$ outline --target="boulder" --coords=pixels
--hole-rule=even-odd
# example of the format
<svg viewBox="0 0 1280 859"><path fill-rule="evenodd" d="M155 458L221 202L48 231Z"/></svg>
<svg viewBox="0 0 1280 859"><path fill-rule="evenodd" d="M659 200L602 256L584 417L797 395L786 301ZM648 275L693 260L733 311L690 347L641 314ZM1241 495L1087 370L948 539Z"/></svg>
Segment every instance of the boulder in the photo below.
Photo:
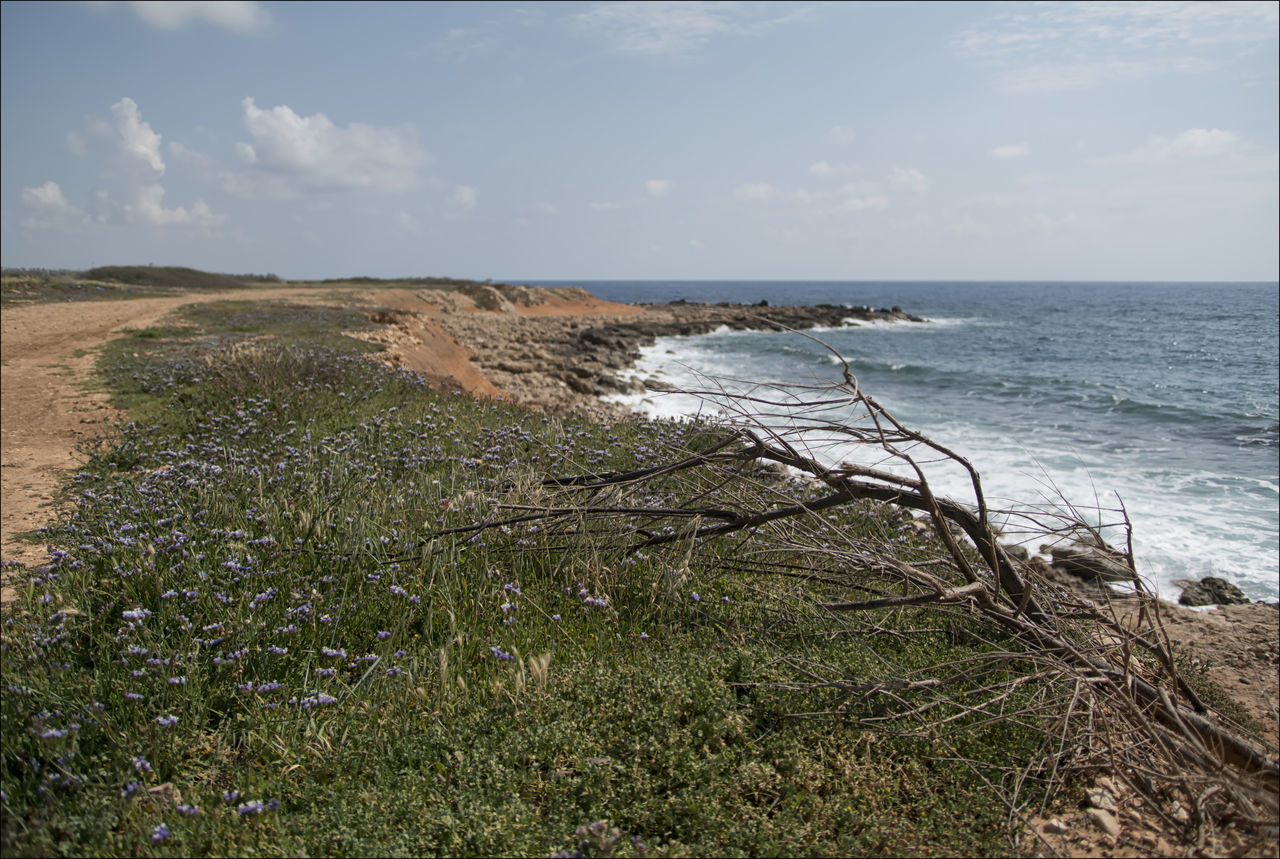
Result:
<svg viewBox="0 0 1280 859"><path fill-rule="evenodd" d="M1179 599L1180 604L1188 606L1223 605L1248 604L1249 600L1235 585L1220 578L1209 576L1197 582L1192 581L1178 582L1185 587Z"/></svg>
<svg viewBox="0 0 1280 859"><path fill-rule="evenodd" d="M1127 564L1123 555L1107 545L1094 542L1081 542L1069 547L1053 546L1041 546L1041 552L1050 554L1053 558L1052 567L1087 581L1132 581L1134 573Z"/></svg>

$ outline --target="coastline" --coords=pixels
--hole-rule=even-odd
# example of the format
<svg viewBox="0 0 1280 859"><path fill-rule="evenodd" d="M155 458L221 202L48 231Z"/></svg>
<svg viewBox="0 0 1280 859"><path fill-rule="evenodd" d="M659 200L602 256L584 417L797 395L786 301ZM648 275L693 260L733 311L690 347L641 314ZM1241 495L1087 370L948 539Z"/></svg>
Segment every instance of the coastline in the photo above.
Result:
<svg viewBox="0 0 1280 859"><path fill-rule="evenodd" d="M602 301L579 291L509 292L486 286L458 294L432 290L378 289L356 294L296 287L292 290L264 290L254 298L348 306L359 298L359 309L384 327L354 335L386 346L387 352L372 356L420 373L439 386L491 397L501 397L548 411L584 411L610 417L623 413L599 402L598 393L639 348L659 336L706 333L722 326L759 329L762 311L782 313L789 309L678 303L671 305L623 305ZM1269 605L1227 606L1202 613L1161 604L1165 629L1188 670L1208 673L1262 728L1262 737L1275 746L1280 615ZM53 304L5 311L7 353L21 355L31 316L41 315L55 330L84 332L69 315L102 317L102 307ZM95 424L107 422L112 412L96 398L62 379L56 380L69 421L77 421L80 407L98 409ZM1070 836L1062 852L1088 856L1092 823L1084 811L1063 816ZM84 333L57 342L40 360L55 364L87 343ZM149 321L158 324L160 315L183 304L212 299L192 296L147 305ZM788 327L828 326L831 320L800 307ZM9 407L18 386L5 386L6 419L36 411ZM104 321L99 338L116 337L126 321ZM1135 809L1129 808L1125 832L1143 832ZM13 465L13 437L6 426L5 465ZM45 420L29 421L31 431L49 432ZM128 309L130 325L138 325L140 304ZM1116 600L1112 607L1121 618L1127 609L1123 600ZM5 481L5 509L9 513L11 481ZM57 476L51 467L39 469L52 480ZM1149 852L1172 854L1172 848L1162 846ZM836 309L845 317L854 315L844 307ZM76 371L92 372L86 361ZM16 362L9 371L24 372Z"/></svg>
<svg viewBox="0 0 1280 859"><path fill-rule="evenodd" d="M492 286L449 297L433 291L376 291L361 296L373 305L391 308L391 315L373 317L388 324L387 331L376 338L387 347L384 361L422 373L438 384L481 396L498 396L551 414L584 413L612 420L636 415L635 411L601 397L644 391L641 382L619 377L657 337L705 334L724 326L736 330L784 327L798 330L837 327L850 322L926 321L897 307L884 309L814 306L769 306L679 301L659 304L619 304L601 300L582 290ZM1262 735L1273 747L1280 744L1280 618L1276 604L1225 605L1198 611L1162 600L1163 619L1176 650L1184 653L1188 667L1212 672L1262 729ZM1062 572L1053 580L1096 600L1111 598L1118 613L1125 613L1124 599Z"/></svg>
<svg viewBox="0 0 1280 859"><path fill-rule="evenodd" d="M366 294L367 300L390 308L391 313L373 317L393 330L375 338L388 348L390 362L438 378L442 363L459 389L485 396L501 396L525 405L555 413L581 410L618 416L631 411L600 399L604 396L644 392L643 383L620 377L658 337L702 335L722 328L765 330L832 328L871 322L901 321L926 322L896 307L891 308L715 303L678 301L656 304L620 304L603 301L582 290L494 286L462 295L402 290ZM421 340L441 331L459 347L455 356L413 355ZM465 354L465 368L456 357Z"/></svg>

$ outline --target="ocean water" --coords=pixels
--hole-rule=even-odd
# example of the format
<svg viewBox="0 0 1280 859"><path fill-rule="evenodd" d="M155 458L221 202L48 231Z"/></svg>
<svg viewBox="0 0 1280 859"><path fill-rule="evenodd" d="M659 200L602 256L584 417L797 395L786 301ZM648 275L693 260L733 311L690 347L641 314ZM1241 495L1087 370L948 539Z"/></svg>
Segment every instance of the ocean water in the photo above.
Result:
<svg viewBox="0 0 1280 859"><path fill-rule="evenodd" d="M847 360L861 387L903 422L969 459L981 474L989 504L1023 508L1071 504L1084 508L1124 506L1130 519L1139 571L1166 599L1177 599L1179 579L1216 575L1235 583L1254 600L1280 598L1280 408L1280 309L1276 284L1188 283L776 282L610 282L552 283L582 287L602 298L626 302L676 300L899 306L929 322L862 325L811 332ZM764 379L790 386L834 383L840 379L840 362L823 346L797 334L724 331L693 337L665 338L647 350L633 373L684 389L705 389L712 378L734 391ZM695 397L647 394L620 398L635 409L668 415L715 411L718 405ZM967 481L960 472L945 472L931 478L937 490L964 500ZM815 451L831 462L858 458L853 451L815 441Z"/></svg>

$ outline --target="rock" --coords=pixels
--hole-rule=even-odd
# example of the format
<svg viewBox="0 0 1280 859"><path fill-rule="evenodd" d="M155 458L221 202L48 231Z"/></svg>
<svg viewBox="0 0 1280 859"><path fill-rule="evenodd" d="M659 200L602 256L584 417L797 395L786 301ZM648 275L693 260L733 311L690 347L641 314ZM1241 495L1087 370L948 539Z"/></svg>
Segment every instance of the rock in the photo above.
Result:
<svg viewBox="0 0 1280 859"><path fill-rule="evenodd" d="M1005 552L1010 558L1016 561L1027 562L1030 556L1028 550L1023 546L1015 544L1001 545Z"/></svg>
<svg viewBox="0 0 1280 859"><path fill-rule="evenodd" d="M1054 818L1043 825L1043 831L1047 834L1054 834L1061 835L1066 834L1070 831L1070 827L1059 818Z"/></svg>
<svg viewBox="0 0 1280 859"><path fill-rule="evenodd" d="M1103 788L1094 788L1087 791L1087 796L1089 804L1092 808L1106 811L1115 814L1117 810L1116 800L1109 791Z"/></svg>
<svg viewBox="0 0 1280 859"><path fill-rule="evenodd" d="M1104 544L1081 542L1071 547L1051 546L1042 546L1041 551L1051 554L1054 568L1089 581L1131 581L1134 575L1121 553Z"/></svg>
<svg viewBox="0 0 1280 859"><path fill-rule="evenodd" d="M1248 604L1249 600L1235 585L1220 578L1210 576L1202 579L1198 582L1178 582L1184 585L1184 589L1179 599L1179 603L1186 606L1229 605Z"/></svg>
<svg viewBox="0 0 1280 859"><path fill-rule="evenodd" d="M1097 826L1107 834L1113 838L1118 838L1120 833L1120 824L1111 812L1097 808L1089 808L1087 812Z"/></svg>
<svg viewBox="0 0 1280 859"><path fill-rule="evenodd" d="M166 782L149 789L147 793L149 801L163 809L175 807L183 802L182 796L178 788L172 782Z"/></svg>

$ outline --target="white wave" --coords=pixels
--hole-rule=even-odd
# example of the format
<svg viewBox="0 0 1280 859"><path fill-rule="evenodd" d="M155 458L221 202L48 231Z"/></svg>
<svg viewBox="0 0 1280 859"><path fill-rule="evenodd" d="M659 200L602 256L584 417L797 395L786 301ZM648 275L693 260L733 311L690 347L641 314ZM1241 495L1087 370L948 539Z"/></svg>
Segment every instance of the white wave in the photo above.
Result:
<svg viewBox="0 0 1280 859"><path fill-rule="evenodd" d="M1139 572L1164 599L1177 600L1179 580L1215 575L1239 585L1251 598L1274 600L1280 595L1280 546L1274 496L1280 488L1270 477L1234 478L1206 468L1203 472L1180 470L1175 457L1143 448L1096 445L1096 436L1081 436L1073 442L1071 432L1090 432L1089 426L1037 429L992 423L986 410L970 415L932 414L928 401L916 401L909 390L878 398L902 420L969 458L981 475L990 505L1020 509L1061 507L1063 498L1083 508L1115 508L1117 492L1134 526L1133 541ZM643 349L639 361L622 375L627 379L655 380L672 389L715 389L707 379L741 377L752 373L742 355L725 355L725 338L753 334L740 331L690 337L666 337ZM730 415L724 403L685 394L644 393L606 397L652 417L674 418L698 415ZM854 448L829 434L809 439L810 453L828 465L870 457L883 468L883 453ZM943 469L930 478L937 492L965 503L973 499L968 475L960 469ZM1108 538L1122 545L1125 538L1118 527L1103 529ZM1115 514L1104 514L1102 525L1115 520ZM1039 538L1030 538L1032 551L1039 549ZM829 363L839 364L837 356L827 355ZM726 381L729 390L743 390Z"/></svg>

